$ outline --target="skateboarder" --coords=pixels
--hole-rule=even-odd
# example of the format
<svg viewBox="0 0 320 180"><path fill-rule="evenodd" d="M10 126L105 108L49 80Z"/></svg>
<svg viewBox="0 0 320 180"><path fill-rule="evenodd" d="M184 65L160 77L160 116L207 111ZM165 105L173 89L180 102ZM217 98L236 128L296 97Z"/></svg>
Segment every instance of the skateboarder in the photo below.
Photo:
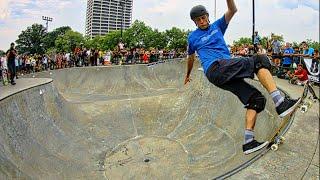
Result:
<svg viewBox="0 0 320 180"><path fill-rule="evenodd" d="M6 52L7 58L7 63L10 75L10 82L13 86L14 85L16 84L14 80L14 79L16 75L15 59L17 55L17 52L14 47L16 45L13 43L10 44L10 49Z"/></svg>
<svg viewBox="0 0 320 180"><path fill-rule="evenodd" d="M230 21L237 11L237 10L234 0L226 0L228 9L226 13L218 20L211 24L209 21L209 14L204 6L200 5L193 7L190 12L190 16L198 28L195 31L191 32L188 38L188 52L187 73L184 82L186 84L191 81L190 76L195 58L195 51L199 55L199 59L204 70L204 72L208 80L216 86L223 89L231 92L236 95L245 106L246 110L246 125L244 135L243 153L248 154L256 151L266 146L270 142L259 142L254 139L254 130L257 114L264 110L266 102L266 98L256 88L244 81L244 78L253 78L255 73L256 74L260 82L270 94L275 104L276 110L280 117L283 117L291 113L298 104L298 100L286 99L288 98L282 96L277 88L272 76L269 70L271 65L267 56L263 55L255 55L251 57L235 58L231 58L230 53L223 37Z"/></svg>

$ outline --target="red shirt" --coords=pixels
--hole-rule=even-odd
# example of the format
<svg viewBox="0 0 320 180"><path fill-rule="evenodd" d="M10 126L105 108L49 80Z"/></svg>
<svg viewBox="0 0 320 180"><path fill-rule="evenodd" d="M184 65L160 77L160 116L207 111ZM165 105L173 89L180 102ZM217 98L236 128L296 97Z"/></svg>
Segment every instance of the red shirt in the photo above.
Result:
<svg viewBox="0 0 320 180"><path fill-rule="evenodd" d="M300 78L297 78L301 81L305 81L308 80L308 74L306 70L304 69L300 70L302 71L297 71L293 74L298 75L304 75Z"/></svg>

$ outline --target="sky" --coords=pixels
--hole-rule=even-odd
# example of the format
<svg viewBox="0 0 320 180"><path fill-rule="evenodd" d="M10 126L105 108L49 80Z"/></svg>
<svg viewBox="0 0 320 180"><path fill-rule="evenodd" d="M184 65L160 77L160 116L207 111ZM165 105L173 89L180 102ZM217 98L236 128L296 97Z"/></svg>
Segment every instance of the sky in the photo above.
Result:
<svg viewBox="0 0 320 180"><path fill-rule="evenodd" d="M0 50L5 50L9 48L9 44L17 39L19 34L34 23L42 23L45 27L45 23L42 19L42 16L52 17L53 21L49 25L49 31L62 26L69 26L74 30L84 34L85 28L85 19L87 0L0 0ZM307 39L311 39L315 41L319 41L319 0L255 0L256 8L256 29L261 36L270 36L271 32L284 36L285 41L292 42L300 42ZM190 20L189 15L190 10L193 6L201 4L207 7L210 14L210 19L212 23L215 19L215 13L218 19L227 11L226 0L216 0L216 13L213 0L133 0L133 6L132 21L137 20L143 21L149 26L155 29L162 31L176 27L187 30L193 30L196 28L194 23ZM226 42L230 44L241 37L251 37L252 31L252 0L235 0L238 10L230 23L225 36Z"/></svg>

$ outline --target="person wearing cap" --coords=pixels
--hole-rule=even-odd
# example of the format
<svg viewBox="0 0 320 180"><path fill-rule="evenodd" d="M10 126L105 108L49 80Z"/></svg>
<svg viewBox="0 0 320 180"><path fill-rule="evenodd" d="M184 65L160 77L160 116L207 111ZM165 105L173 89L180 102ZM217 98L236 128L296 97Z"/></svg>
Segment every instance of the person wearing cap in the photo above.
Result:
<svg viewBox="0 0 320 180"><path fill-rule="evenodd" d="M259 142L255 140L254 134L254 130L257 114L264 110L266 102L266 99L261 92L244 80L244 78L253 78L255 73L262 84L270 94L276 106L276 110L280 117L283 117L291 113L298 104L300 100L289 99L283 96L277 88L270 71L271 65L267 56L258 54L251 57L231 58L228 48L224 39L224 35L231 20L237 10L234 0L226 0L227 6L228 8L225 14L219 19L212 23L209 20L209 14L205 7L201 5L194 6L190 12L190 16L197 27L197 29L191 32L188 37L188 52L187 71L184 82L186 84L192 80L190 76L196 56L194 55L197 53L206 77L211 83L220 88L231 92L236 95L245 106L246 110L246 125L244 133L244 143L242 147L244 154L249 154L259 150L269 144L269 142Z"/></svg>

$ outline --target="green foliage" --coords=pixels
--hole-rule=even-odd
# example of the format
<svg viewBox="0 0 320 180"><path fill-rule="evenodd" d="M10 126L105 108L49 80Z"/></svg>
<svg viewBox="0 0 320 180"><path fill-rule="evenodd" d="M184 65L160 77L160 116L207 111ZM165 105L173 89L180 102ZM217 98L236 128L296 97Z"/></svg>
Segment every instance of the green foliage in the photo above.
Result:
<svg viewBox="0 0 320 180"><path fill-rule="evenodd" d="M166 30L165 33L166 38L168 43L167 46L170 49L186 49L187 47L187 35L188 35L186 31L180 29L175 27L174 27L169 30Z"/></svg>
<svg viewBox="0 0 320 180"><path fill-rule="evenodd" d="M233 45L236 46L247 45L252 44L252 38L246 37L241 37L239 40L235 41L233 41Z"/></svg>
<svg viewBox="0 0 320 180"><path fill-rule="evenodd" d="M267 37L262 37L260 43L264 48L267 48L268 42L269 44L270 45L272 41L276 39L281 43L285 42L284 41L284 39L282 35L277 35L272 33L271 35L272 37L272 39L271 39ZM247 45L251 45L252 43L252 38L246 37L240 37L242 38L237 39L239 40L233 41L233 45L236 46Z"/></svg>
<svg viewBox="0 0 320 180"><path fill-rule="evenodd" d="M120 40L121 36L121 32L119 31L113 31L109 33L102 37L100 41L100 45L98 46L100 46L102 50L112 50L116 47ZM89 48L91 48L90 46Z"/></svg>
<svg viewBox="0 0 320 180"><path fill-rule="evenodd" d="M84 38L81 33L70 30L69 30L63 35L58 37L55 42L55 47L58 53L59 52L71 52L78 46L84 42Z"/></svg>
<svg viewBox="0 0 320 180"><path fill-rule="evenodd" d="M260 43L264 48L267 48L268 41L268 37L262 37Z"/></svg>
<svg viewBox="0 0 320 180"><path fill-rule="evenodd" d="M43 40L44 46L45 49L47 50L51 48L54 48L55 47L55 43L56 39L60 36L63 36L67 31L72 30L69 26L65 26L57 28L52 31L48 33L47 34L44 38Z"/></svg>
<svg viewBox="0 0 320 180"><path fill-rule="evenodd" d="M272 40L277 40L281 42L279 43L283 43L284 41L283 35L279 35L272 33L271 36Z"/></svg>
<svg viewBox="0 0 320 180"><path fill-rule="evenodd" d="M166 47L168 43L167 41L165 32L160 32L156 29L151 32L153 33L150 33L149 37L150 41L149 42L149 46L154 48L161 49L165 48Z"/></svg>
<svg viewBox="0 0 320 180"><path fill-rule="evenodd" d="M104 50L112 50L116 48L121 38L126 47L127 48L142 47L146 49L156 48L159 49L165 49L186 50L187 46L187 37L190 32L174 27L168 30L161 32L157 29L153 29L142 21L135 20L129 28L124 31L122 39L120 31L114 31L102 36L96 36L95 38L91 39L87 37L85 38L79 33L74 31L68 26L60 27L48 33L47 33L45 28L39 24L34 24L23 31L21 33L16 41L17 45L17 49L19 53L41 54L45 52L49 54L60 52L69 52L73 51L75 47L83 45L85 48ZM285 38L281 35L272 34L272 39L266 37L262 37L260 42L265 49L269 43L274 39L276 39L283 43ZM232 43L236 46L245 45L249 45L253 43L251 37L242 37ZM320 48L320 43L309 39L305 41L315 50ZM293 41L293 46L299 46L299 44Z"/></svg>
<svg viewBox="0 0 320 180"><path fill-rule="evenodd" d="M127 29L124 33L123 40L125 43L127 45L125 46L130 48L140 46L146 48L150 47L150 44L152 44L152 40L150 40L149 36L152 36L153 32L152 28L148 26L142 21L135 20L131 27Z"/></svg>
<svg viewBox="0 0 320 180"><path fill-rule="evenodd" d="M85 42L85 46L86 48L95 49L103 49L103 38L105 38L101 36L97 36L92 39L86 39Z"/></svg>
<svg viewBox="0 0 320 180"><path fill-rule="evenodd" d="M56 54L57 52L58 51L54 48L50 48L46 50L46 54L50 56Z"/></svg>
<svg viewBox="0 0 320 180"><path fill-rule="evenodd" d="M320 43L315 41L310 40L312 39L307 39L306 42L308 43L309 47L313 47L312 48L320 50Z"/></svg>
<svg viewBox="0 0 320 180"><path fill-rule="evenodd" d="M292 45L292 47L299 47L301 45L299 43L295 42L293 42Z"/></svg>
<svg viewBox="0 0 320 180"><path fill-rule="evenodd" d="M171 29L161 33L158 29L153 29L145 24L143 21L135 20L129 29L124 31L123 36L123 41L127 48L142 47L147 49L154 48L162 49L163 48L177 49L181 48L186 49L187 45L187 36L188 32L182 30L175 27ZM114 31L104 36L102 41L95 41L102 43L101 48L105 50L108 49L113 49L117 45L120 40L120 31ZM92 47L92 45L88 44Z"/></svg>
<svg viewBox="0 0 320 180"><path fill-rule="evenodd" d="M25 53L27 52L31 54L43 54L45 50L43 46L43 40L47 33L46 34L46 29L43 25L39 24L33 24L33 25L29 27L28 26L26 30L22 31L17 40L16 41L17 45L16 47L19 53Z"/></svg>
<svg viewBox="0 0 320 180"><path fill-rule="evenodd" d="M5 51L1 50L0 51L0 56L4 56L5 55Z"/></svg>

